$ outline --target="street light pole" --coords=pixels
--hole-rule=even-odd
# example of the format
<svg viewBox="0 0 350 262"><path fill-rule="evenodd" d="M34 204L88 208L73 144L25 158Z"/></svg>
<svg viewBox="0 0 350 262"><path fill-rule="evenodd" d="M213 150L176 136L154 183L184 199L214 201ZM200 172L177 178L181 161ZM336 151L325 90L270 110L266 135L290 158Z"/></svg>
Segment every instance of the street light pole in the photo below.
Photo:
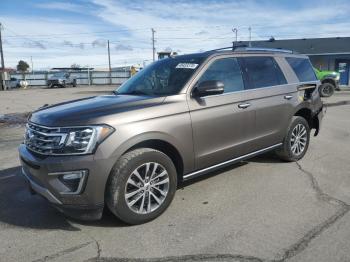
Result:
<svg viewBox="0 0 350 262"><path fill-rule="evenodd" d="M110 52L110 48L109 39L107 43L108 49L108 56L109 70L109 84L112 84L111 73L111 65Z"/></svg>
<svg viewBox="0 0 350 262"><path fill-rule="evenodd" d="M155 34L156 30L155 32L154 28L151 28L152 34L152 45L153 57L153 61L155 61Z"/></svg>
<svg viewBox="0 0 350 262"><path fill-rule="evenodd" d="M249 31L249 47L251 47L251 33L252 29L250 25L248 29Z"/></svg>
<svg viewBox="0 0 350 262"><path fill-rule="evenodd" d="M237 28L233 28L232 30L235 34L235 43L237 43L238 39L238 29Z"/></svg>

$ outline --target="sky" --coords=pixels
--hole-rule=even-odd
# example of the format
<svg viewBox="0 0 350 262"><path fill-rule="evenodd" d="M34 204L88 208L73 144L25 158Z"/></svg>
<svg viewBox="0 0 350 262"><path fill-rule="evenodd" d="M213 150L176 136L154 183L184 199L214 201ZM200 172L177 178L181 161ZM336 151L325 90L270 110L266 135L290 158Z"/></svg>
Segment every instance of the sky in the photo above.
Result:
<svg viewBox="0 0 350 262"><path fill-rule="evenodd" d="M151 63L152 57L151 27L155 29L156 51L170 50L183 54L230 46L235 37L231 29L238 28L238 40L249 40L249 27L251 27L251 40L267 40L272 36L276 39L332 37L350 36L350 0L344 0L292 0L269 0L202 0L183 0L179 1L167 0L160 1L120 0L78 0L74 1L58 0L0 0L0 20L2 27L5 67L15 67L20 59L31 65L32 60L34 70L56 67L69 67L73 64L98 68L108 68L107 41L110 40L111 60L112 67L136 64Z"/></svg>

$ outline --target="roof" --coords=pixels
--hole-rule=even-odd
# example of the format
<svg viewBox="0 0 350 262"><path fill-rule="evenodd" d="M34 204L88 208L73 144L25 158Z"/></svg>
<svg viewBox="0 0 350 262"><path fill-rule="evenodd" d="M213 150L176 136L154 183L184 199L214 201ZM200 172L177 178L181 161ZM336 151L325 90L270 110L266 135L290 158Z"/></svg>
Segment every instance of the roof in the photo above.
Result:
<svg viewBox="0 0 350 262"><path fill-rule="evenodd" d="M277 48L287 49L295 51L301 54L310 55L350 54L350 37L335 37L333 38L322 38L300 39L273 40L261 41L252 41L251 43L252 47ZM243 41L242 44L248 44L248 41Z"/></svg>

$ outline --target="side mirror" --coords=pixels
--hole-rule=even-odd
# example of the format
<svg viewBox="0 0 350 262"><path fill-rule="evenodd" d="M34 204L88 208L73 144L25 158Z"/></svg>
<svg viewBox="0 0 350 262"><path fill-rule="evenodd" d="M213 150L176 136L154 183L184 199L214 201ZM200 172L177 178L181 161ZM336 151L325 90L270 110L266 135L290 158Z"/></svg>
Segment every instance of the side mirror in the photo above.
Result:
<svg viewBox="0 0 350 262"><path fill-rule="evenodd" d="M194 89L193 94L196 97L200 97L213 95L222 94L224 91L224 85L221 81L213 80L208 80L210 81L206 81L202 82Z"/></svg>

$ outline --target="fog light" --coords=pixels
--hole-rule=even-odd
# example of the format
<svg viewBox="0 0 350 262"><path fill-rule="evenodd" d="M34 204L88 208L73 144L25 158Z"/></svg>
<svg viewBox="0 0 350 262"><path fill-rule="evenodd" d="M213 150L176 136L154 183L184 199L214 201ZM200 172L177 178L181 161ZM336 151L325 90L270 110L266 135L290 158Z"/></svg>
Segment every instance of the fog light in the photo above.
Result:
<svg viewBox="0 0 350 262"><path fill-rule="evenodd" d="M58 180L64 185L65 188L66 189L59 193L64 194L81 194L84 188L86 179L88 172L87 170L79 170L77 171L62 172L52 173L48 174L50 175L54 175L58 176Z"/></svg>

